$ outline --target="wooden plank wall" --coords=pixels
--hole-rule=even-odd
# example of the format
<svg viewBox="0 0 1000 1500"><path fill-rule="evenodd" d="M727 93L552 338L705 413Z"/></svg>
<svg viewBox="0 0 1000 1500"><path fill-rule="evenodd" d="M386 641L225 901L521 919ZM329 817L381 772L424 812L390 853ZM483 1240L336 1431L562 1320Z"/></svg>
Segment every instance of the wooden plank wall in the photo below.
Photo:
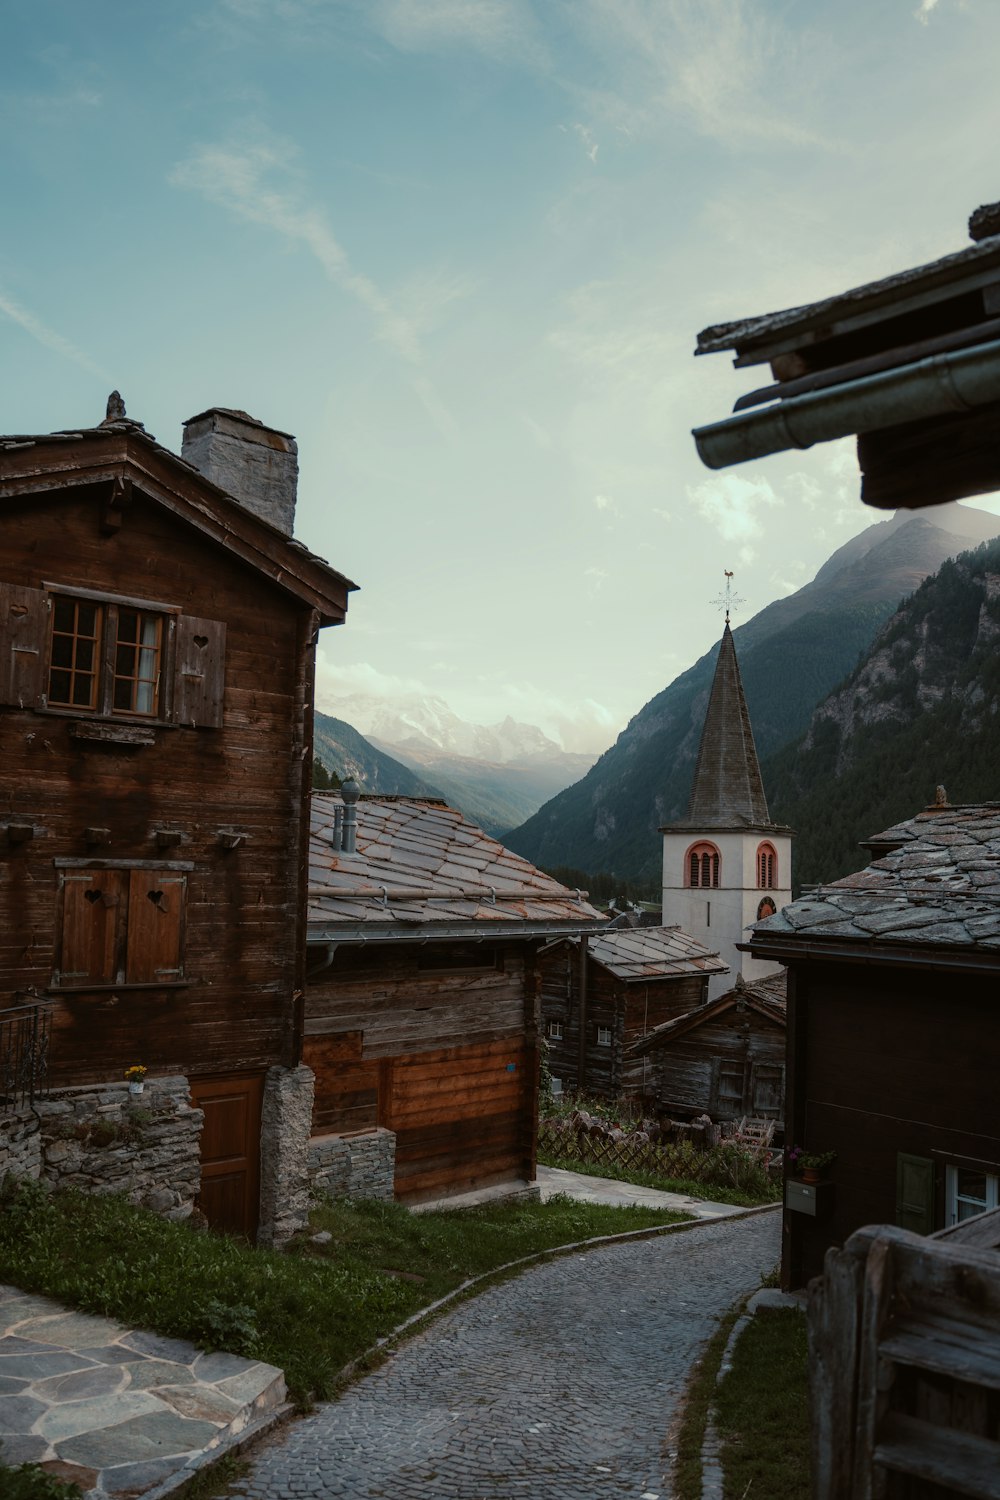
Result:
<svg viewBox="0 0 1000 1500"><path fill-rule="evenodd" d="M785 1134L811 1151L836 1150L833 1203L829 1218L819 1221L802 1214L786 1214L790 1243L783 1274L788 1285L798 1286L821 1272L824 1251L867 1223L895 1223L897 1155L901 1152L937 1161L938 1222L943 1224L944 1170L947 1160L978 1163L981 1171L1000 1174L1000 1120L996 1107L1000 1057L1000 1033L995 1023L997 979L986 975L884 967L869 971L854 964L796 966L794 1003L796 1040L794 1116Z"/></svg>
<svg viewBox="0 0 1000 1500"><path fill-rule="evenodd" d="M701 976L626 983L592 960L588 966L588 988L586 1008L586 1064L584 1081L579 1081L580 994L579 949L564 943L545 954L540 961L542 1031L547 1036L549 1022L561 1022L564 1034L560 1040L547 1038L550 1073L561 1079L565 1090L579 1090L605 1098L641 1091L652 1073L643 1059L625 1059L624 1050L654 1027L699 1005L707 983ZM610 1047L597 1044L598 1027L610 1027L613 1041Z"/></svg>
<svg viewBox="0 0 1000 1500"><path fill-rule="evenodd" d="M659 1105L664 1112L684 1118L707 1112L717 1121L726 1121L753 1112L749 1096L750 1072L754 1062L783 1066L785 1059L785 1028L746 1008L742 1013L732 1010L693 1029L652 1054ZM726 1109L717 1096L719 1065L728 1063L744 1071L746 1092L738 1104Z"/></svg>
<svg viewBox="0 0 1000 1500"><path fill-rule="evenodd" d="M339 948L332 965L307 986L304 1058L317 1074L313 1129L318 1134L384 1126L397 1132L396 1194L407 1201L433 1198L500 1181L533 1177L537 1059L535 980L525 944L508 944L487 952L482 945L451 944L447 968L429 969L428 949L416 945L374 944L366 948Z"/></svg>
<svg viewBox="0 0 1000 1500"><path fill-rule="evenodd" d="M16 846L0 841L0 1007L31 985L44 992L52 976L57 934L57 857L189 862L183 987L78 991L61 993L55 1011L50 1062L53 1084L86 1083L119 1077L125 1065L141 1061L154 1072L239 1073L296 1060L291 999L296 980L297 859L301 829L300 773L305 729L296 708L297 626L302 607L252 571L157 508L136 489L119 531L105 535L98 526L103 502L92 496L4 503L2 575L34 589L50 583L114 592L177 606L188 614L227 622L224 727L218 730L155 725L155 744L133 748L82 743L71 736L72 716L0 708L0 794L7 817L36 826L33 840ZM219 846L218 829L235 826L247 835L240 847L227 853ZM84 842L85 827L110 828L111 842L95 850ZM165 852L156 846L157 828L180 829L182 842Z"/></svg>

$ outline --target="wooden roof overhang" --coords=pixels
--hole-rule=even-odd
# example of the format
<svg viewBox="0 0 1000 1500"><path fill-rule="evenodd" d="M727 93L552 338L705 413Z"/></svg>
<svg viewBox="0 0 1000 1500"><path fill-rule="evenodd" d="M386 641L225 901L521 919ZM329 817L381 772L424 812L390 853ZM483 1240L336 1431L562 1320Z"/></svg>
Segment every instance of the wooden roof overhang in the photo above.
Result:
<svg viewBox="0 0 1000 1500"><path fill-rule="evenodd" d="M814 303L708 328L698 336L698 355L731 348L738 368L769 362L774 383L740 397L730 418L694 430L701 461L716 469L770 454L856 434L864 502L880 508L933 505L1000 488L1000 219L981 209L969 223L977 242L960 252Z"/></svg>
<svg viewBox="0 0 1000 1500"><path fill-rule="evenodd" d="M141 493L288 593L318 612L321 625L342 623L347 613L348 594L358 586L277 528L252 513L187 462L155 442L149 435L123 423L118 430L89 429L79 432L0 438L0 502L56 491L106 489L111 501L113 486L135 486Z"/></svg>
<svg viewBox="0 0 1000 1500"><path fill-rule="evenodd" d="M774 934L755 933L751 940L735 946L756 958L773 959L790 966L797 963L831 961L856 964L950 971L976 972L996 976L1000 973L1000 949L992 951L983 947L956 947L894 943L888 939L867 942L812 936L800 938L788 933Z"/></svg>
<svg viewBox="0 0 1000 1500"><path fill-rule="evenodd" d="M550 921L517 919L498 917L495 921L455 920L436 922L419 919L380 923L369 921L351 923L311 921L307 930L307 945L311 947L350 944L354 945L403 943L423 946L428 943L461 941L477 943L522 940L551 940L583 933L592 934L605 931L606 927L582 919L572 923L563 918Z"/></svg>

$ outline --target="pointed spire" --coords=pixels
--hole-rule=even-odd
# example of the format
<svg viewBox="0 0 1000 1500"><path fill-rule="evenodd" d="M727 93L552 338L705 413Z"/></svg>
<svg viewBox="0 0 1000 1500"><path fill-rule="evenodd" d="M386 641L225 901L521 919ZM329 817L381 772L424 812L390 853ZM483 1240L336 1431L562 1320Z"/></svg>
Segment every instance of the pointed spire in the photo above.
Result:
<svg viewBox="0 0 1000 1500"><path fill-rule="evenodd" d="M701 740L686 820L687 824L707 828L771 824L727 611L727 618L720 648Z"/></svg>

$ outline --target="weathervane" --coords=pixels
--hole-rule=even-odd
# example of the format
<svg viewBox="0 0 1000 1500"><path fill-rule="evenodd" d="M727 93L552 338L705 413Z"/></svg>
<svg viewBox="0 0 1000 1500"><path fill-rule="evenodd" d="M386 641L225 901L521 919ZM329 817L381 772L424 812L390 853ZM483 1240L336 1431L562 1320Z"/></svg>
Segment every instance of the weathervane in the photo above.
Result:
<svg viewBox="0 0 1000 1500"><path fill-rule="evenodd" d="M713 602L717 608L725 611L725 623L729 625L730 611L737 609L745 603L744 599L733 592L732 585L733 572L729 570L724 570L726 580L725 591L718 596Z"/></svg>

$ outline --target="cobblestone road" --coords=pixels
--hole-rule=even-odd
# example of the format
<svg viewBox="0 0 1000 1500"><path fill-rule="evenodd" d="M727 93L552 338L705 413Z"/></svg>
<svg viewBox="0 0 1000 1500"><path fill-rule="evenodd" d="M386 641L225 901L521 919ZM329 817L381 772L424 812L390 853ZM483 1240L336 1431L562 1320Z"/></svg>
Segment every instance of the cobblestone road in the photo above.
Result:
<svg viewBox="0 0 1000 1500"><path fill-rule="evenodd" d="M743 1219L701 1223L681 1234L590 1251L544 1264L457 1307L335 1402L287 1429L255 1458L253 1472L231 1492L257 1500L523 1500L609 1500L624 1497L668 1500L669 1437L692 1364L714 1329L716 1318L778 1262L781 1215L771 1212Z"/></svg>

